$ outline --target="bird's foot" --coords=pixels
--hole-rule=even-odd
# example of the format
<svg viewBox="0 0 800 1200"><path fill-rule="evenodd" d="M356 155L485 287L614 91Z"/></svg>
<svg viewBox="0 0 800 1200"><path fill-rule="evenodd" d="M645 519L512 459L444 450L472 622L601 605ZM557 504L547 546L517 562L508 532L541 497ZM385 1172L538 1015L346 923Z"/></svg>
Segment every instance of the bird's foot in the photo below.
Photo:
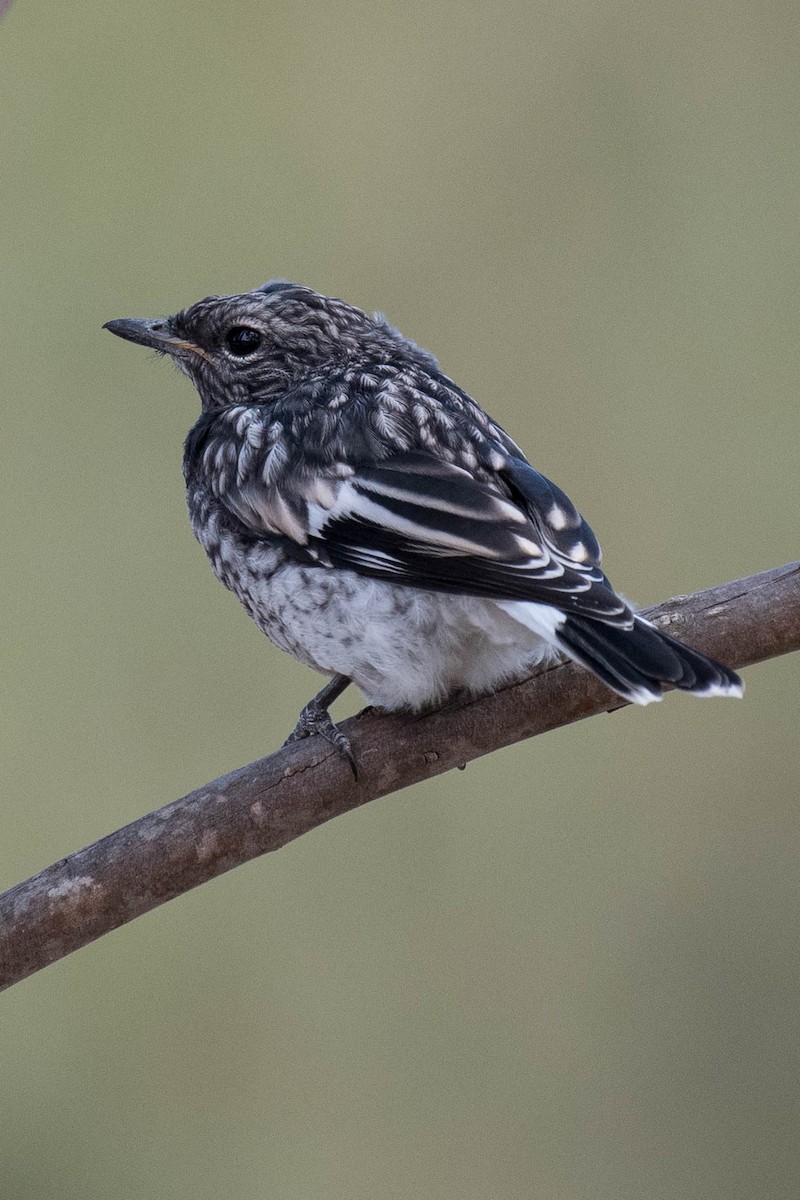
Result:
<svg viewBox="0 0 800 1200"><path fill-rule="evenodd" d="M302 710L294 729L285 742L285 746L312 735L318 734L331 744L348 763L355 779L358 780L358 769L349 739L345 733L334 723L328 711L328 705L347 685L347 680L337 676L320 694L312 699ZM343 682L338 687L340 678Z"/></svg>

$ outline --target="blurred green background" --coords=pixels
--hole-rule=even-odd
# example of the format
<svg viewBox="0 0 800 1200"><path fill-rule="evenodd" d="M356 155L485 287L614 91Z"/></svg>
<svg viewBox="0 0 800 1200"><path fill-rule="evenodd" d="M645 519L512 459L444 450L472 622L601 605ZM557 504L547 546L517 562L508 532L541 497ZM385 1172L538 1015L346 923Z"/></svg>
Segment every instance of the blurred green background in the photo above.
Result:
<svg viewBox="0 0 800 1200"><path fill-rule="evenodd" d="M611 578L642 604L739 576L797 556L800 15L796 4L698 0L661 5L627 2L377 3L15 2L0 29L3 374L2 887L280 743L318 679L270 646L213 577L186 524L180 468L182 439L198 408L193 390L166 365L100 332L106 318L168 313L208 293L244 290L272 276L290 277L386 313L474 393L580 505L601 537ZM750 669L745 703L698 703L684 697L565 729L354 813L167 906L21 984L0 998L0 1195L4 1200L150 1197L294 1200L795 1197L800 1191L797 657Z"/></svg>

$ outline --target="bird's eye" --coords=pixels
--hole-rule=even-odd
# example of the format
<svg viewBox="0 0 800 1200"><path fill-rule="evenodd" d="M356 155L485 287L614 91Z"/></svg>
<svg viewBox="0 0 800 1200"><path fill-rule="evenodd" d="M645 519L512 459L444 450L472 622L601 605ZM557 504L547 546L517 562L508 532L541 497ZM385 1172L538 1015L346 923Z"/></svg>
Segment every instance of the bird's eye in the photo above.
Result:
<svg viewBox="0 0 800 1200"><path fill-rule="evenodd" d="M225 338L226 345L231 354L237 357L245 357L255 352L261 344L262 336L258 330L244 326L235 326L228 331Z"/></svg>

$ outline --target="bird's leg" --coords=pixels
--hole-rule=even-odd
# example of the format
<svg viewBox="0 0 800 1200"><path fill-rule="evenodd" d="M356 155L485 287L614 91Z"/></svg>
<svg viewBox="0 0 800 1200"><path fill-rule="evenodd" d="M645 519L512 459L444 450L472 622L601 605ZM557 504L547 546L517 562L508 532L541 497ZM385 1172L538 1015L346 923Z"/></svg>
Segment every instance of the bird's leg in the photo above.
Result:
<svg viewBox="0 0 800 1200"><path fill-rule="evenodd" d="M283 745L287 745L313 734L318 734L332 744L347 761L356 779L358 779L358 771L349 740L333 721L328 711L329 707L344 691L351 682L345 675L336 674L302 710L296 726Z"/></svg>

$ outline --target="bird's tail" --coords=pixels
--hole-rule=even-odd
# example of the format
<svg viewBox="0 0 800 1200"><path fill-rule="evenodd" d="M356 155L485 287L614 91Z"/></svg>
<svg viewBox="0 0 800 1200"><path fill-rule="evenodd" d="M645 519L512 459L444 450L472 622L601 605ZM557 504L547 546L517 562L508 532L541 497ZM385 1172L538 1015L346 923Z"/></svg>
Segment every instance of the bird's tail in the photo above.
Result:
<svg viewBox="0 0 800 1200"><path fill-rule="evenodd" d="M744 690L744 683L737 674L722 664L663 633L641 617L635 617L633 628L620 628L590 618L569 615L558 628L554 640L571 657L589 669L628 702L644 704L661 699L665 687L673 687L701 696L727 695L741 697Z"/></svg>

